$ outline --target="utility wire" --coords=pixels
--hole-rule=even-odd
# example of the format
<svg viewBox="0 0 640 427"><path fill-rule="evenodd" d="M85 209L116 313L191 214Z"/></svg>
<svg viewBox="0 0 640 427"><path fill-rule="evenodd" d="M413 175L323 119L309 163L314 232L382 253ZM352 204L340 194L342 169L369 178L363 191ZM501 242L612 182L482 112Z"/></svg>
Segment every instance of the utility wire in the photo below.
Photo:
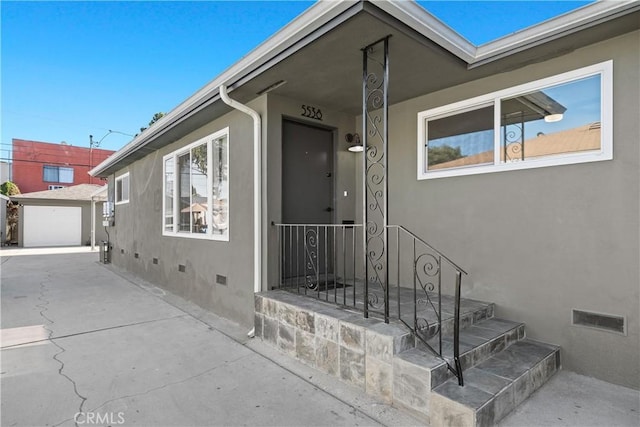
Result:
<svg viewBox="0 0 640 427"><path fill-rule="evenodd" d="M18 160L6 158L1 158L0 156L0 160L7 161L12 161L12 163L20 162L27 163L45 164L49 165L74 166L83 166L90 167L97 166L98 163L94 165L75 163L58 162L27 160Z"/></svg>

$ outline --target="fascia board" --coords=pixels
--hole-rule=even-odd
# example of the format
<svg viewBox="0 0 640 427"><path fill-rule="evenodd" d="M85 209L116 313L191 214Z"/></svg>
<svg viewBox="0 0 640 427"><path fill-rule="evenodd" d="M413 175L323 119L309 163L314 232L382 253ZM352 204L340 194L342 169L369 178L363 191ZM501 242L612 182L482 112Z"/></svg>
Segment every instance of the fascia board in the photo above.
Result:
<svg viewBox="0 0 640 427"><path fill-rule="evenodd" d="M265 63L326 23L359 2L358 0L344 0L340 1L320 1L316 3L268 39L224 71L216 78L192 95L122 148L88 172L91 176L97 176L114 164L153 140L157 136L163 133L191 112L218 95L218 89L223 83L233 89L233 83L239 79L245 74Z"/></svg>
<svg viewBox="0 0 640 427"><path fill-rule="evenodd" d="M640 2L636 0L606 1L602 0L504 37L477 47L413 1L371 0L372 4L394 17L438 44L469 64L470 69L508 56L523 50L549 41L629 12L640 9ZM214 79L121 149L91 170L89 174L93 176L99 175L111 166L148 143L186 117L191 112L217 99L219 86L224 84L233 90L233 84L295 44L356 4L361 2L357 0L341 0L339 1L319 1Z"/></svg>
<svg viewBox="0 0 640 427"><path fill-rule="evenodd" d="M450 27L445 24L417 3L413 1L404 1L372 0L371 3L408 26L468 63L472 62L476 56L476 46L470 42Z"/></svg>
<svg viewBox="0 0 640 427"><path fill-rule="evenodd" d="M531 47L548 42L563 36L614 18L622 14L630 13L635 10L640 10L640 2L636 0L625 0L621 1L600 1L590 4L514 33L500 38L477 47L475 58L469 63L471 68L494 61Z"/></svg>
<svg viewBox="0 0 640 427"><path fill-rule="evenodd" d="M91 193L90 198L93 198L107 191L108 185L104 185L96 190L95 192Z"/></svg>

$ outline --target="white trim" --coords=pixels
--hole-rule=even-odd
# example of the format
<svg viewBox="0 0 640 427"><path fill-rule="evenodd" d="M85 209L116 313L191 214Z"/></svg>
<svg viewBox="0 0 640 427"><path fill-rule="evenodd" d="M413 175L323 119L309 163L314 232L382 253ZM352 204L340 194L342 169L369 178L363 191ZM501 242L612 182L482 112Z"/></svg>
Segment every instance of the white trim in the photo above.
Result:
<svg viewBox="0 0 640 427"><path fill-rule="evenodd" d="M199 139L164 156L162 160L163 164L162 169L162 195L163 199L162 206L162 220L161 224L163 236L220 241L224 241L228 242L230 239L230 201L231 197L230 190L230 167L229 163L230 147L229 126ZM207 226L207 233L202 233L182 232L178 230L179 208L178 197L179 199L179 192L177 188L178 164L178 157L190 152L194 148L206 144L207 150L207 199L208 207L206 215ZM213 141L221 138L226 137L227 146L226 154L228 197L227 202L227 229L224 235L213 234L213 196L212 198L213 172L212 168L213 162ZM173 231L167 231L165 222L166 200L166 160L172 160L174 177L173 182L174 189L173 194Z"/></svg>
<svg viewBox="0 0 640 427"><path fill-rule="evenodd" d="M129 203L130 199L130 193L131 189L130 180L130 174L131 173L127 172L115 178L114 185L115 205L120 205ZM124 181L126 177L127 191L127 199L123 199L118 201L119 192L118 194L118 181Z"/></svg>
<svg viewBox="0 0 640 427"><path fill-rule="evenodd" d="M122 148L88 172L91 176L97 176L116 163L150 142L159 134L172 127L191 111L204 103L209 99L219 94L220 85L227 85L235 81L271 60L349 9L358 2L351 0L341 0L339 1L318 1L281 29L220 74L213 80L188 98Z"/></svg>
<svg viewBox="0 0 640 427"><path fill-rule="evenodd" d="M639 9L640 3L636 0L618 0L614 1L597 1L566 13L489 42L477 47L474 53L474 58L470 62L471 68L494 61L521 51L556 39L573 33Z"/></svg>
<svg viewBox="0 0 640 427"><path fill-rule="evenodd" d="M107 191L108 187L108 185L103 185L102 187L98 188L95 192L91 193L90 197L93 198Z"/></svg>
<svg viewBox="0 0 640 427"><path fill-rule="evenodd" d="M430 109L418 113L418 139L417 143L418 153L418 180L480 174L496 172L601 161L613 159L613 61L609 60L604 62L494 92L443 106ZM595 75L601 75L601 150L585 153L571 153L564 155L557 155L536 159L530 159L522 162L500 163L500 103L502 99L564 83L570 82ZM427 128L426 123L430 120L446 117L481 107L492 103L494 104L494 164L488 165L472 165L456 168L425 171L426 160L426 148Z"/></svg>
<svg viewBox="0 0 640 427"><path fill-rule="evenodd" d="M612 1L600 1L593 3L504 37L477 47L455 31L440 21L415 2L377 0L372 3L385 12L409 26L428 39L434 41L457 57L463 60L472 68L513 54L589 27L633 12L640 9L640 3L636 0ZM234 84L241 78L262 66L294 46L303 39L346 12L358 2L351 0L318 1L296 18L175 108L152 126L90 171L90 175L97 176L138 150L178 123L192 111L219 94L219 86ZM301 48L296 48L292 55Z"/></svg>
<svg viewBox="0 0 640 427"><path fill-rule="evenodd" d="M254 160L253 164L254 168L254 189L253 194L254 214L254 292L261 292L262 288L262 215L263 214L261 193L262 187L262 128L260 115L254 110L229 97L226 85L220 85L219 92L222 100L228 105L252 117L254 124Z"/></svg>

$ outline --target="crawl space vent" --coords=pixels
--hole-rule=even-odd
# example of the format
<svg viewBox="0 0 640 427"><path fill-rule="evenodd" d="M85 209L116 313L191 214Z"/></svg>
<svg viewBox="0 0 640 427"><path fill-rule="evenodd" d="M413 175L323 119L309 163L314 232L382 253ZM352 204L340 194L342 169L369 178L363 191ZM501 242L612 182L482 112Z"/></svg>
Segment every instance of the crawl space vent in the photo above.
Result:
<svg viewBox="0 0 640 427"><path fill-rule="evenodd" d="M626 322L624 316L605 314L573 309L572 312L572 324L578 326L582 326L626 335Z"/></svg>

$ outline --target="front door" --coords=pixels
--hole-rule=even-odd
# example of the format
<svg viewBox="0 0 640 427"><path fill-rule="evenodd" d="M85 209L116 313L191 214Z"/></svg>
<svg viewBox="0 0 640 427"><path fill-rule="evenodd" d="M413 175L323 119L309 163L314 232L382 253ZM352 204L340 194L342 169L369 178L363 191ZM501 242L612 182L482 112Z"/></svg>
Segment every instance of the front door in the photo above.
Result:
<svg viewBox="0 0 640 427"><path fill-rule="evenodd" d="M308 224L314 226L304 227L292 227L287 230L286 240L291 241L290 252L283 260L283 272L285 277L304 280L306 287L315 288L332 270L331 236L334 231L321 225L333 223L334 186L333 181L333 131L289 120L283 120L283 161L282 166L283 224Z"/></svg>

